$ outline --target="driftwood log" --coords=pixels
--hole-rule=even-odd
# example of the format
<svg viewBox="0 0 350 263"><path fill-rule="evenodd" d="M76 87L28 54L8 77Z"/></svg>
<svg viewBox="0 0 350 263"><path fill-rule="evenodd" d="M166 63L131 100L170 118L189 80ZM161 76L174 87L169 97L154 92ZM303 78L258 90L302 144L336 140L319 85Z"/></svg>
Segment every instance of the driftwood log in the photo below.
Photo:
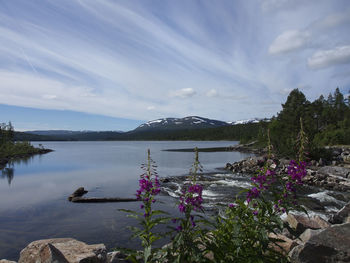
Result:
<svg viewBox="0 0 350 263"><path fill-rule="evenodd" d="M72 198L71 202L78 203L94 203L113 202L130 202L139 201L135 198L127 198L109 197L97 197L85 198L79 197L76 197Z"/></svg>
<svg viewBox="0 0 350 263"><path fill-rule="evenodd" d="M81 197L89 191L87 191L83 188L85 187L81 187L74 191L68 198L68 200L75 203L94 203L113 202L130 202L139 201L135 198L128 198L108 197Z"/></svg>

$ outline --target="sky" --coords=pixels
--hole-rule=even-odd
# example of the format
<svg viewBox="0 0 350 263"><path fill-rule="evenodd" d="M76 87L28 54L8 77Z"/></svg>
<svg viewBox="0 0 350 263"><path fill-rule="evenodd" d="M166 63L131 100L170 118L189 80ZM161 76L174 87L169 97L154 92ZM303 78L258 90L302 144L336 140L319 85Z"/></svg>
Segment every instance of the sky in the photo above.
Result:
<svg viewBox="0 0 350 263"><path fill-rule="evenodd" d="M75 130L132 130L145 121L168 117L183 117L193 115L226 121L270 117L278 113L291 90L297 88L303 92L309 100L314 100L322 94L326 96L338 86L345 95L350 89L350 1L346 0L214 0L117 0L0 0L0 122L12 121L16 130L64 129Z"/></svg>

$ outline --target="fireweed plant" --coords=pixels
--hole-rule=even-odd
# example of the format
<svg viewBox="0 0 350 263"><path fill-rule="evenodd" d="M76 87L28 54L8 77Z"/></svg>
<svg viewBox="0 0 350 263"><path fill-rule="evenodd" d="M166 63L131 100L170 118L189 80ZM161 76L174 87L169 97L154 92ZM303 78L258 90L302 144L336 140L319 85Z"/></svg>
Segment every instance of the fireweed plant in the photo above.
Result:
<svg viewBox="0 0 350 263"><path fill-rule="evenodd" d="M214 262L288 262L286 255L278 251L284 251L276 249L284 241L271 237L270 233L276 234L283 230L283 222L281 218L282 213L287 213L291 210L299 210L306 211L296 203L296 195L297 189L302 183L302 179L306 174L306 163L301 158L304 154L302 149L298 152L299 161L291 160L287 169L287 175L277 175L278 164L272 160L273 157L270 151L271 147L268 146L269 152L267 158L260 163L261 167L256 174L251 179L253 188L242 192L246 194L243 198L238 196L234 203L229 204L222 216L217 216L216 221L213 226L214 230L211 233L211 238L205 239L207 253L212 252ZM301 140L301 148L304 149L306 140ZM300 134L305 134L301 125L301 130Z"/></svg>
<svg viewBox="0 0 350 263"><path fill-rule="evenodd" d="M129 260L136 262L141 258L143 258L143 262L156 262L156 254L159 249L152 248L152 244L158 239L162 238L162 234L158 234L153 231L156 226L167 222L169 218L159 215L167 214L166 212L159 210L153 210L152 206L156 201L156 197L160 192L160 186L155 163L152 159L150 154L150 150L148 148L147 163L140 166L144 173L140 175L139 184L139 188L136 193L137 199L142 202L140 208L144 212L139 212L123 209L120 210L128 213L128 217L132 217L138 219L142 228L136 227L129 227L134 233L132 237L137 237L141 240L141 244L144 250L132 253L128 257Z"/></svg>
<svg viewBox="0 0 350 263"><path fill-rule="evenodd" d="M203 221L201 213L203 212L202 204L203 200L202 196L203 186L197 183L197 173L202 171L202 166L199 161L198 153L198 149L195 147L195 157L194 162L190 170L190 175L187 183L185 183L181 191L181 194L179 198L178 209L183 216L181 217L172 219L173 224L178 225L172 228L176 234L172 239L171 244L166 248L165 258L167 262L202 262L207 260L203 256L204 250L203 243L201 242L203 234L205 230L200 228L197 224Z"/></svg>

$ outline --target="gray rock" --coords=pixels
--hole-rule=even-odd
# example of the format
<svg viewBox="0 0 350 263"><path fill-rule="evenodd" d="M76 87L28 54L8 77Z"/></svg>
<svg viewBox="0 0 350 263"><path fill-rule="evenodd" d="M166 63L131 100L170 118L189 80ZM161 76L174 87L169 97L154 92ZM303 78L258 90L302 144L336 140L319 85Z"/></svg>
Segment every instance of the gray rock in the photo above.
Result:
<svg viewBox="0 0 350 263"><path fill-rule="evenodd" d="M347 203L347 204L329 219L329 222L332 224L336 224L349 223L350 221L350 202Z"/></svg>
<svg viewBox="0 0 350 263"><path fill-rule="evenodd" d="M341 157L345 163L350 163L350 152L348 151L344 151L343 153L342 151Z"/></svg>
<svg viewBox="0 0 350 263"><path fill-rule="evenodd" d="M35 241L31 243L25 248L21 251L20 256L18 263L45 263L58 262L67 263L65 262L74 263L105 263L107 258L107 254L105 246L102 244L92 245L88 245L83 242L70 238L59 238L55 239L48 239ZM59 256L63 256L64 259L60 261L46 261L42 259L50 258L47 254L51 255L52 259L59 258Z"/></svg>
<svg viewBox="0 0 350 263"><path fill-rule="evenodd" d="M310 229L306 229L299 237L300 240L305 243L306 242L313 236L321 232L322 231L324 230L320 229L315 229L317 230Z"/></svg>
<svg viewBox="0 0 350 263"><path fill-rule="evenodd" d="M321 157L318 163L318 166L323 166L324 165L324 161Z"/></svg>
<svg viewBox="0 0 350 263"><path fill-rule="evenodd" d="M344 167L336 166L323 166L325 167L321 167L317 172L325 175L329 175L329 174L342 177L345 178L347 178L350 173L350 169Z"/></svg>
<svg viewBox="0 0 350 263"><path fill-rule="evenodd" d="M318 216L316 216L309 218L304 216L291 214L288 214L288 215L286 220L290 227L294 229L298 235L302 234L306 229L320 229L327 228L330 224Z"/></svg>
<svg viewBox="0 0 350 263"><path fill-rule="evenodd" d="M18 263L14 261L10 261L5 259L1 259L0 262L1 263Z"/></svg>
<svg viewBox="0 0 350 263"><path fill-rule="evenodd" d="M284 254L288 254L290 250L299 245L299 243L295 240L293 240L287 237L282 234L276 234L270 233L269 236L270 239L275 240L282 240L280 241L276 241L276 244L272 243L271 242L271 247L276 251Z"/></svg>
<svg viewBox="0 0 350 263"><path fill-rule="evenodd" d="M56 247L49 243L48 244L40 248L39 254L40 262L45 263L69 263L67 259L65 257Z"/></svg>
<svg viewBox="0 0 350 263"><path fill-rule="evenodd" d="M337 262L339 263L350 262L350 223L346 224L336 225L330 227L311 237L304 245L300 245L294 248L289 254L291 262L298 263L318 263L322 262L329 263Z"/></svg>

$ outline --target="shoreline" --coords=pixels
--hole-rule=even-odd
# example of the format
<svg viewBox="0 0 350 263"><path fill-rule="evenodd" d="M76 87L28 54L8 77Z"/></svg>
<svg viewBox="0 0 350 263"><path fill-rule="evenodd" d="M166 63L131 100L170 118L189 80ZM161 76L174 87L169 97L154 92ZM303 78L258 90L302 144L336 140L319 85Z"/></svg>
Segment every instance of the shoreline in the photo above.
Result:
<svg viewBox="0 0 350 263"><path fill-rule="evenodd" d="M200 148L196 148L198 152L233 152L250 153L258 155L262 155L266 153L266 149L260 148L254 148L253 145L257 142L255 141L245 144L240 144L223 147L216 147ZM165 149L161 151L178 152L193 152L196 150L193 148L180 148L176 149Z"/></svg>
<svg viewBox="0 0 350 263"><path fill-rule="evenodd" d="M11 155L6 157L0 158L0 169L5 168L6 165L12 161L14 161L20 159L24 159L32 157L36 155L46 154L47 153L55 151L51 149L47 149L33 148L36 150L33 152L23 153Z"/></svg>
<svg viewBox="0 0 350 263"><path fill-rule="evenodd" d="M225 194L224 192L220 192L220 188L230 194L230 198L234 196L232 190L232 186L229 182L235 180L245 184L250 179L249 168L248 170L250 160L258 160L262 158L264 154L257 155L254 157L249 157L237 162L230 164L233 168L237 163L237 169L241 169L239 172L233 171L224 163L222 163L222 167L216 168L217 172L206 172L198 174L198 180L206 183L210 191L215 188L219 194ZM96 254L96 258L104 258L104 262L113 263L112 258L116 257L121 252L110 252L110 250L105 248L103 244L98 244L100 252ZM49 239L51 240L39 240L35 242L49 249L51 249L51 244L56 243L62 243L62 252L69 251L68 244L67 246L67 250L63 249L64 243L70 244L73 243L72 239L63 241L65 240ZM163 187L172 182L172 177L179 184L184 183L189 175L181 175L179 176L170 176L161 178ZM36 154L43 154L53 151L49 149L39 149L39 152L24 154L13 156L7 161L9 161L21 158L25 158L33 156ZM84 243L76 240L77 250L81 250L86 249ZM314 207L324 207L326 203L317 201L311 205ZM335 214L341 210L344 205L337 204L337 211L328 212L330 215ZM208 200L213 200L214 196L211 196L209 190L207 193ZM229 198L221 197L226 200L217 199L218 202L224 201L229 201ZM313 186L318 189L323 189L319 192L326 190L318 186ZM302 195L306 197L309 193L304 192ZM235 149L243 147L241 145L237 145ZM326 166L319 166L317 171ZM347 201L348 202L350 198L346 198L343 202ZM252 166L250 170L254 171L254 166ZM338 196L330 195L331 197L335 198ZM25 249L30 249L30 244ZM34 247L32 251L37 251ZM220 147L224 149L228 147ZM244 173L242 169L246 169ZM346 196L350 197L350 193ZM90 245L94 247L98 245ZM280 163L283 163L280 158ZM331 202L326 200L329 204ZM224 188L225 184L227 188ZM298 219L299 215L296 216ZM243 187L238 185L238 187ZM177 197L172 196L173 198Z"/></svg>

